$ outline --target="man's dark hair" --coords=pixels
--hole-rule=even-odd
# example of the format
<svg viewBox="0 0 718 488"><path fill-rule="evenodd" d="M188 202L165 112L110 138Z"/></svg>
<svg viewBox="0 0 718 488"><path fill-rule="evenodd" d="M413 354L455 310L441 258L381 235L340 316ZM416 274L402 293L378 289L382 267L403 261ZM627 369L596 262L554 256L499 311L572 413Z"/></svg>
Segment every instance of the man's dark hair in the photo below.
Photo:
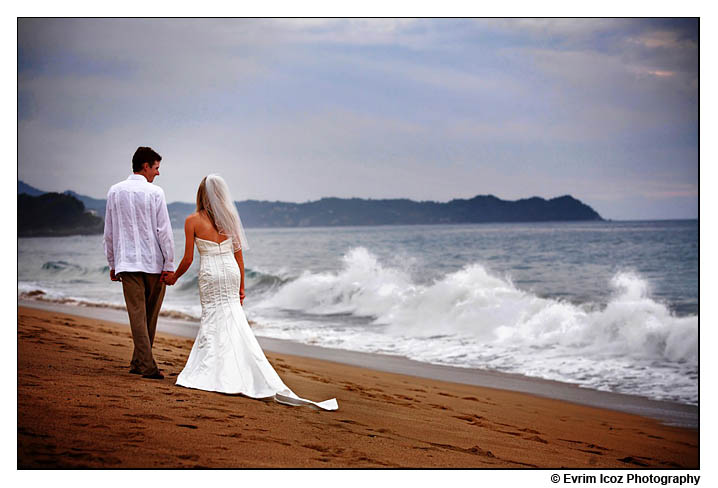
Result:
<svg viewBox="0 0 718 488"><path fill-rule="evenodd" d="M138 147L132 158L132 164L133 172L137 172L141 171L145 162L151 167L155 161L161 161L162 157L150 147Z"/></svg>

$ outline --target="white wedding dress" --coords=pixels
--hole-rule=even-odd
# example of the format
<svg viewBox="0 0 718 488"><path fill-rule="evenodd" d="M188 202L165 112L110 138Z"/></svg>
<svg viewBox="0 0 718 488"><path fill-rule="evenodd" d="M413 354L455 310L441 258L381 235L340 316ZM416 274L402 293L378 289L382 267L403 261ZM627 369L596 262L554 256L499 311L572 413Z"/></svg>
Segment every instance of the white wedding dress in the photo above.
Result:
<svg viewBox="0 0 718 488"><path fill-rule="evenodd" d="M315 402L299 397L285 385L265 356L248 323L240 302L239 291L241 277L239 268L233 254L231 238L220 243L194 238L200 255L199 290L202 311L200 328L184 369L177 377L176 384L185 387L231 394L241 394L254 398L265 398L272 397L279 403L290 405L313 405L325 410L336 410L338 406L336 399Z"/></svg>

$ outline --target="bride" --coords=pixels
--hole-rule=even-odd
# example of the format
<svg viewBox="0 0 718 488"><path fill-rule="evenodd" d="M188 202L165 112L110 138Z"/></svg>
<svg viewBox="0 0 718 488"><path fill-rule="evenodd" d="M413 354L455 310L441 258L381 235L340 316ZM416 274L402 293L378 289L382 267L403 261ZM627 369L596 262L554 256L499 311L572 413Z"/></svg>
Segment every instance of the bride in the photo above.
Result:
<svg viewBox="0 0 718 488"><path fill-rule="evenodd" d="M242 249L248 249L247 241L239 217L225 181L218 175L210 174L203 179L197 192L197 211L185 219L185 254L174 275L167 278L166 283L171 286L185 273L192 263L195 242L200 253L200 267L198 276L200 300L202 309L200 328L183 371L177 377L176 384L185 387L231 394L241 394L254 398L274 398L277 402L290 405L313 405L326 410L336 410L338 405L335 399L317 402L301 398L285 385L267 359L250 328L243 310L245 276Z"/></svg>

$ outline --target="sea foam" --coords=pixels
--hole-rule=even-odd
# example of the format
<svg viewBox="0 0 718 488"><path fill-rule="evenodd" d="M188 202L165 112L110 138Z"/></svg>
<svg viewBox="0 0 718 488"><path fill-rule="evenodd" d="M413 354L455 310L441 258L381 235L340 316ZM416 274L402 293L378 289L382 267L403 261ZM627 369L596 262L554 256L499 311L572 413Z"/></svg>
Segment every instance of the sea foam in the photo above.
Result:
<svg viewBox="0 0 718 488"><path fill-rule="evenodd" d="M262 307L275 307L312 314L325 315L340 313L370 317L375 324L385 325L385 333L397 336L424 338L438 335L468 338L479 344L527 348L560 348L567 353L594 356L627 356L676 362L697 363L697 316L678 317L671 313L667 306L651 298L647 281L634 272L618 272L610 282L614 295L607 304L575 304L552 298L544 298L516 287L509 277L496 276L479 263L470 264L457 271L445 275L428 284L417 284L404 270L383 266L367 249L361 247L350 250L344 257L342 269L334 273L305 273L282 287L262 303Z"/></svg>

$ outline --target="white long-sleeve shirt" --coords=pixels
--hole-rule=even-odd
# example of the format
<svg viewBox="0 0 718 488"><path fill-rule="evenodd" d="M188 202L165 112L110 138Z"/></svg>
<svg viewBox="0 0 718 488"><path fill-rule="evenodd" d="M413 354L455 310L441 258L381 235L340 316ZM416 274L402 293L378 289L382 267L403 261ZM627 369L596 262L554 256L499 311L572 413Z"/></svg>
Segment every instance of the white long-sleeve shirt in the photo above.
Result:
<svg viewBox="0 0 718 488"><path fill-rule="evenodd" d="M125 180L112 186L108 191L104 231L104 250L109 266L117 274L124 271L137 271L156 274L165 271L174 271L174 245L172 229L163 190L159 187L148 182L143 175L132 174Z"/></svg>

